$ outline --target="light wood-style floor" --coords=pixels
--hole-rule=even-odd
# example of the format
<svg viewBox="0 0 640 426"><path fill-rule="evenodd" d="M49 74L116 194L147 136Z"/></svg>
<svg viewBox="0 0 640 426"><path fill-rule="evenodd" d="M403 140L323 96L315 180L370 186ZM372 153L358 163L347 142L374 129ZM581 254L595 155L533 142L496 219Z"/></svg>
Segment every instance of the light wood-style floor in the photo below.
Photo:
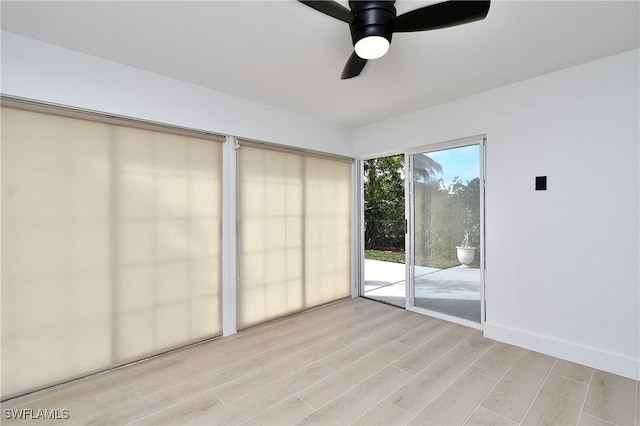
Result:
<svg viewBox="0 0 640 426"><path fill-rule="evenodd" d="M144 362L63 385L3 403L1 409L68 409L71 418L58 424L154 424L171 425L194 424L386 424L498 424L627 425L640 424L639 382L483 338L479 331L359 298L340 302ZM53 422L29 421L24 424L45 424ZM21 422L3 419L3 424L17 424Z"/></svg>

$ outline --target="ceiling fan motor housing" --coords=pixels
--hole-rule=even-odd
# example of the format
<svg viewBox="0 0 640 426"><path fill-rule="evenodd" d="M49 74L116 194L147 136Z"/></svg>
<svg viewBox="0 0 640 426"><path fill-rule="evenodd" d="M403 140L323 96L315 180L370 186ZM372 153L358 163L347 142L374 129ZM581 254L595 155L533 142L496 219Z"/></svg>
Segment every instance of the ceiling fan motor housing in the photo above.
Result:
<svg viewBox="0 0 640 426"><path fill-rule="evenodd" d="M373 36L380 36L386 38L390 44L393 32L393 22L396 16L396 9L394 5L395 1L359 1L350 0L349 5L354 16L354 20L350 25L352 40L354 45L360 40L366 37Z"/></svg>

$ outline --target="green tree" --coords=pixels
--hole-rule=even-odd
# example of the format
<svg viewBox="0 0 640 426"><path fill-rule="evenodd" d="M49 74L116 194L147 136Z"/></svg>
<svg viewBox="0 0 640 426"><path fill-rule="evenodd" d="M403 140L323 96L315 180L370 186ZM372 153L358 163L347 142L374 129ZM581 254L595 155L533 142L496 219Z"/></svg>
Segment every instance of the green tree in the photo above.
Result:
<svg viewBox="0 0 640 426"><path fill-rule="evenodd" d="M428 182L431 179L435 178L437 174L442 174L442 169L441 165L427 155L425 154L414 156L414 177L417 182L424 183Z"/></svg>
<svg viewBox="0 0 640 426"><path fill-rule="evenodd" d="M364 161L365 235L365 249L404 250L405 232L405 208L404 185L405 172L403 155L397 155L368 160ZM414 156L414 177L420 182L425 183L434 181L435 176L442 173L442 166L424 154Z"/></svg>
<svg viewBox="0 0 640 426"><path fill-rule="evenodd" d="M400 250L404 248L404 155L399 155L366 160L364 164L364 204L365 226L365 249L396 249Z"/></svg>

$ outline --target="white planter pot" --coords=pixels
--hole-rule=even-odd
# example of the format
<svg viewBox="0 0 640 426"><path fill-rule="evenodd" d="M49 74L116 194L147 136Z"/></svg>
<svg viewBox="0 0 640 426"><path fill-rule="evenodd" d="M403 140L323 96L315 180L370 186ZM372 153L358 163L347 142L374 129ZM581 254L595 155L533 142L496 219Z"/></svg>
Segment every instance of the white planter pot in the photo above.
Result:
<svg viewBox="0 0 640 426"><path fill-rule="evenodd" d="M457 246L457 256L460 263L462 267L468 267L473 262L475 255L475 247L463 247Z"/></svg>

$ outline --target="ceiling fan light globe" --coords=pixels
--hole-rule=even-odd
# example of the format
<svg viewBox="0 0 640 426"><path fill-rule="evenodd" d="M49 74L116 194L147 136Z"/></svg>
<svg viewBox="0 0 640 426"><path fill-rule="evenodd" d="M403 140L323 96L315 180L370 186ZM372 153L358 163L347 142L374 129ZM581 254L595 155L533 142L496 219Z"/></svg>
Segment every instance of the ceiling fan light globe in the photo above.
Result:
<svg viewBox="0 0 640 426"><path fill-rule="evenodd" d="M390 43L385 37L379 36L368 36L357 41L354 47L356 53L360 58L369 60L370 59L376 59L385 55L389 49Z"/></svg>

